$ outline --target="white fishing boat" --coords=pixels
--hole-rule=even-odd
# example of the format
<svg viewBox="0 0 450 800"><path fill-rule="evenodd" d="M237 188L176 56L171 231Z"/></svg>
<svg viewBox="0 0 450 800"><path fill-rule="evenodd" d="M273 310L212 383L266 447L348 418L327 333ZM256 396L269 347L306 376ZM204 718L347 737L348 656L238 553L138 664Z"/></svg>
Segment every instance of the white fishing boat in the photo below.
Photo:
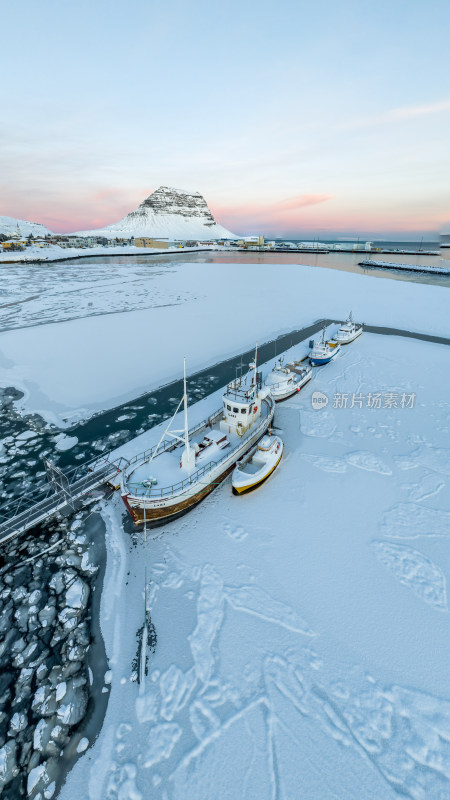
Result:
<svg viewBox="0 0 450 800"><path fill-rule="evenodd" d="M298 391L306 380L300 385L300 380L295 373L283 365L283 358L280 358L278 362L265 379L265 385L269 390L275 401L279 402L290 397Z"/></svg>
<svg viewBox="0 0 450 800"><path fill-rule="evenodd" d="M297 392L311 379L312 375L312 368L310 364L303 361L294 361L287 365L289 369L295 373L297 377Z"/></svg>
<svg viewBox="0 0 450 800"><path fill-rule="evenodd" d="M337 332L332 339L342 345L350 343L356 339L363 331L363 324L356 324L353 320L351 311L346 322L342 324Z"/></svg>
<svg viewBox="0 0 450 800"><path fill-rule="evenodd" d="M188 409L185 372L184 377L184 393L172 418L156 446L133 459L122 472L121 483L122 498L136 525L144 522L158 524L171 520L186 512L208 495L233 469L237 461L242 458L268 430L273 418L275 405L268 389L261 389L261 375L257 371L256 352L255 359L246 378L237 378L228 385L220 409L190 430L188 426ZM182 403L184 404L184 431L170 429Z"/></svg>
<svg viewBox="0 0 450 800"><path fill-rule="evenodd" d="M326 332L326 328L324 328L322 334L322 339L316 343L312 340L309 356L312 365L315 366L323 365L328 363L336 357L340 350L340 345L338 342L327 340L325 336Z"/></svg>
<svg viewBox="0 0 450 800"><path fill-rule="evenodd" d="M250 491L258 487L269 477L279 464L283 453L283 442L280 437L266 434L237 464L232 475L232 489L234 494L242 494Z"/></svg>

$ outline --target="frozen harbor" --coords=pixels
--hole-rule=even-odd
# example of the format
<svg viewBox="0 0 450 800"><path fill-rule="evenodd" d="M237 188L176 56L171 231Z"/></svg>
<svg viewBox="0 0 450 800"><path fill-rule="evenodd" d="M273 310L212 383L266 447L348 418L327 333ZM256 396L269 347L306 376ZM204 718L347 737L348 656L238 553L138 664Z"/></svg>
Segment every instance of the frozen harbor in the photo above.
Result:
<svg viewBox="0 0 450 800"><path fill-rule="evenodd" d="M449 346L401 337L367 334L341 351L335 363L316 369L309 387L277 408L276 420L287 449L271 481L251 496L235 498L227 482L187 516L151 534L146 549L118 498L102 505L108 555L99 616L110 670L100 657L99 674L77 661L83 708L90 679L96 699L84 732L67 731L66 754L56 775L50 729L50 749L28 751L35 783L30 795L55 792L66 768L79 756L60 797L128 800L227 797L309 798L342 797L380 797L445 798L449 788L445 746L450 688L446 670L448 492L448 400L443 382L450 355ZM151 266L120 264L111 272L102 263L79 271L71 265L29 269L30 286L17 271L4 290L4 328L0 341L6 422L18 430L3 439L2 464L16 463L7 492L44 475L37 464L44 453L66 465L83 457L87 447L134 455L159 438L161 420L179 403L172 385L162 391L163 405L138 396L179 377L182 355L188 355L189 371L216 364L192 385L192 400L204 397L189 413L192 424L220 405L221 360L285 333L306 326L318 318L345 319L350 309L367 324L447 337L446 288L288 264L279 265L261 264L165 263ZM148 590L152 630L145 681L137 686L138 633L143 625L145 561L150 578ZM59 624L73 598L62 583L52 601L62 656L77 644ZM70 529L55 563L72 578L85 546ZM29 725L38 725L39 689L30 676ZM63 687L49 685L53 714L64 704ZM313 392L322 392L329 401L321 411L312 407ZM91 612L92 592L83 598L82 627ZM91 748L100 725L110 685L110 701L101 732ZM15 769L9 744L4 767ZM26 592L12 601L27 609ZM68 667L54 663L53 680ZM9 740L26 734L8 729Z"/></svg>
<svg viewBox="0 0 450 800"><path fill-rule="evenodd" d="M446 585L450 564L447 543L449 517L447 486L450 464L447 447L449 402L442 393L441 374L449 368L450 350L442 345L365 334L329 365L316 371L310 386L277 409L276 424L281 428L287 449L282 464L263 489L244 498L235 498L226 483L189 515L152 534L145 552L142 537L124 532L121 500L104 506L108 557L100 619L112 670L111 696L103 728L87 763L84 758L75 767L61 793L61 798L171 798L297 797L444 798L448 795L450 774L447 747L450 724L450 683L447 666L448 611ZM143 622L143 560L148 559L151 617L158 637L144 685L131 680L137 631ZM315 411L310 400L315 390L330 398L326 408ZM214 399L202 401L205 411Z"/></svg>
<svg viewBox="0 0 450 800"><path fill-rule="evenodd" d="M20 405L28 413L37 413L56 425L67 426L105 409L112 408L179 377L184 354L189 374L254 346L256 338L263 342L321 318L346 319L350 308L366 323L443 335L440 319L440 293L437 286L376 278L339 271L289 263L203 263L180 262L120 264L109 262L90 267L67 265L8 268L9 281L2 288L4 307L0 311L0 386L13 386L25 393Z"/></svg>

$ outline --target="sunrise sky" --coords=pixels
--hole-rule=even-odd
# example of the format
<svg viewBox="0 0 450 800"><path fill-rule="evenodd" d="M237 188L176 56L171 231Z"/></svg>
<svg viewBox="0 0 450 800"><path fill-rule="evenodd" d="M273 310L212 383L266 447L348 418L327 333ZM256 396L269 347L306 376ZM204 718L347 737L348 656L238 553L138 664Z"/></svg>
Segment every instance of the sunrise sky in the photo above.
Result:
<svg viewBox="0 0 450 800"><path fill-rule="evenodd" d="M89 0L16 0L2 6L0 173L0 214L41 222L56 232L100 227L120 219L160 185L202 192L217 220L236 233L264 233L269 236L406 238L429 237L450 225L450 3L442 1L404 0L322 0L321 4L287 0L230 0L226 3L176 0Z"/></svg>

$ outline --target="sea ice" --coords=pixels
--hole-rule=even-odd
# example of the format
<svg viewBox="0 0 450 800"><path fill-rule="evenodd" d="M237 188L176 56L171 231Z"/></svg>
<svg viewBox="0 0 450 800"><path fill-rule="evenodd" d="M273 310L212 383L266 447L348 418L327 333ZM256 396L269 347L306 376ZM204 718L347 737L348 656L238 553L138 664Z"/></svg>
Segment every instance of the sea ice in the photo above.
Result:
<svg viewBox="0 0 450 800"><path fill-rule="evenodd" d="M418 551L406 545L397 545L384 542L374 542L373 546L376 555L383 565L395 575L400 582L412 590L415 594L426 602L441 610L447 610L446 579L440 568L435 565L431 560Z"/></svg>

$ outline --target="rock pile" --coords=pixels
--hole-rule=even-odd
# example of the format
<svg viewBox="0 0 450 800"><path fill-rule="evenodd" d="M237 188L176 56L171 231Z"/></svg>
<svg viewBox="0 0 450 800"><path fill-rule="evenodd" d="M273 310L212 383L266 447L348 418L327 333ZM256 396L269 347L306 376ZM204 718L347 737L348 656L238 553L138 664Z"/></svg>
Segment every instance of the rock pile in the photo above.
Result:
<svg viewBox="0 0 450 800"><path fill-rule="evenodd" d="M92 584L99 568L95 563L93 546L82 527L83 514L79 514L68 529L60 522L45 531L11 543L0 568L0 796L6 800L15 800L25 796L41 800L53 798L58 782L58 758L86 713L89 697L88 671L86 657L90 641L89 613ZM54 545L50 552L41 552Z"/></svg>

